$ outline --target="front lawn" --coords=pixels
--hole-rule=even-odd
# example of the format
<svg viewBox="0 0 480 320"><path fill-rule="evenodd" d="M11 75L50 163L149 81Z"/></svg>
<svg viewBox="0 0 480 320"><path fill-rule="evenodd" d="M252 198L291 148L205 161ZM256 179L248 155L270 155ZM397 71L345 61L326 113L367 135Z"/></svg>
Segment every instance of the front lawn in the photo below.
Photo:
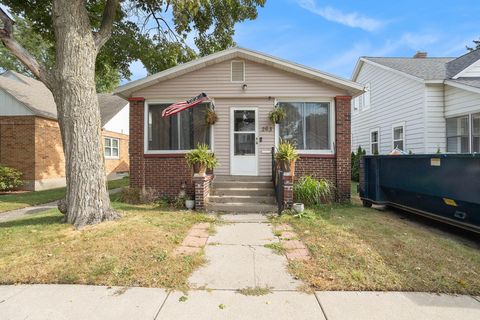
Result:
<svg viewBox="0 0 480 320"><path fill-rule="evenodd" d="M3 212L22 208L46 203L54 201L61 199L65 196L65 187L61 188L39 191L4 195L0 195L0 213ZM128 177L121 179L108 181L108 188L113 189L128 186L129 182Z"/></svg>
<svg viewBox="0 0 480 320"><path fill-rule="evenodd" d="M402 219L400 215L387 211L383 212L358 206L350 205L310 211L308 217L300 218L284 215L276 220L290 223L309 249L313 257L311 261L290 263L289 268L292 273L316 290L369 290L392 291L420 291L473 294L480 295L480 252L478 243L437 231L406 219Z"/></svg>
<svg viewBox="0 0 480 320"><path fill-rule="evenodd" d="M209 221L206 216L194 212L161 210L148 205L136 206L114 202L114 207L123 212L124 216L120 220L87 227L81 230L74 230L72 226L60 222L62 217L56 209L24 219L0 223L0 284L29 283L65 283L125 286L161 287L182 289L186 288L187 278L194 269L204 262L201 254L173 257L172 252L182 241L190 227L195 223L202 221Z"/></svg>

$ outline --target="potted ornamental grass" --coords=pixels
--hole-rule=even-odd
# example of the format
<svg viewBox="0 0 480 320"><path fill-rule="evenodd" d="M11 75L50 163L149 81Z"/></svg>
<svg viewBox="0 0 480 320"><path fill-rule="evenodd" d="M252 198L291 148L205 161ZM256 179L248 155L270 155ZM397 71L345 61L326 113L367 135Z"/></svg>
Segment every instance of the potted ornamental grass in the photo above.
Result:
<svg viewBox="0 0 480 320"><path fill-rule="evenodd" d="M215 156L209 149L208 145L198 143L197 148L192 150L186 154L186 160L188 165L193 168L194 174L201 175L205 175L207 169L213 169L218 166L218 162Z"/></svg>
<svg viewBox="0 0 480 320"><path fill-rule="evenodd" d="M293 176L295 172L295 163L299 156L297 151L295 147L291 142L285 141L281 141L277 150L275 154L275 158L279 165L280 170L286 172L290 172Z"/></svg>

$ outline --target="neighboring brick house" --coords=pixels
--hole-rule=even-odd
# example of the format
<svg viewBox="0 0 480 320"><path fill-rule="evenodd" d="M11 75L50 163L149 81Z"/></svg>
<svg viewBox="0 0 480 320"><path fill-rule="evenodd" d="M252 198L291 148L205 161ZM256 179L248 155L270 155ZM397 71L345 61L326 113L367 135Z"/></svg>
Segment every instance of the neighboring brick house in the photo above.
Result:
<svg viewBox="0 0 480 320"><path fill-rule="evenodd" d="M55 104L51 92L39 81L12 71L8 71L0 76L0 164L16 168L22 172L25 183L22 189L29 190L40 190L58 187L65 185L65 163L62 143ZM105 159L107 178L112 179L121 177L129 171L128 144L128 126L129 110L127 101L110 94L99 94L99 101L102 120L102 134L105 144Z"/></svg>
<svg viewBox="0 0 480 320"><path fill-rule="evenodd" d="M193 194L195 190L192 178L192 170L186 165L185 154L199 142L208 144L221 164L213 172L215 176L235 180L235 176L272 176L271 150L282 139L294 141L301 156L296 167L296 177L307 175L328 179L335 184L339 201L350 200L350 98L363 93L363 86L345 79L261 53L241 48L232 48L172 68L122 86L116 90L117 94L130 101L130 140L131 186L141 188L154 188L161 194L171 197L178 195L181 184L186 180L188 193ZM203 103L169 118L162 118L161 113L171 103L193 97L204 91L209 97L208 103ZM272 125L267 117L276 105L287 110L287 118L280 124ZM207 107L214 107L219 119L212 127L205 124L204 112Z"/></svg>

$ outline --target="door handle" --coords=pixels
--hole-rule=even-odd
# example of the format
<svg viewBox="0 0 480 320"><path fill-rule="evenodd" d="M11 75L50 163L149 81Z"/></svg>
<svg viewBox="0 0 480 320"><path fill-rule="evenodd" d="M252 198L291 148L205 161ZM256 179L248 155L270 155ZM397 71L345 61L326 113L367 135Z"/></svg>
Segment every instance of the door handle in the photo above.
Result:
<svg viewBox="0 0 480 320"><path fill-rule="evenodd" d="M259 143L259 139L257 136L255 139L255 143L258 144Z"/></svg>

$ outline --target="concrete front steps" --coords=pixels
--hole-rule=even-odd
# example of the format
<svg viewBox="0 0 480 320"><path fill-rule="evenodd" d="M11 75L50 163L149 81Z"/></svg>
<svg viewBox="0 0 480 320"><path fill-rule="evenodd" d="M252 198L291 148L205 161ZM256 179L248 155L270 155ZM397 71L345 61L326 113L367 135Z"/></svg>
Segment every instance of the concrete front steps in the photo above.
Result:
<svg viewBox="0 0 480 320"><path fill-rule="evenodd" d="M244 176L216 176L214 179L210 196L208 200L207 211L212 212L241 213L275 213L277 209L273 185L270 177Z"/></svg>

